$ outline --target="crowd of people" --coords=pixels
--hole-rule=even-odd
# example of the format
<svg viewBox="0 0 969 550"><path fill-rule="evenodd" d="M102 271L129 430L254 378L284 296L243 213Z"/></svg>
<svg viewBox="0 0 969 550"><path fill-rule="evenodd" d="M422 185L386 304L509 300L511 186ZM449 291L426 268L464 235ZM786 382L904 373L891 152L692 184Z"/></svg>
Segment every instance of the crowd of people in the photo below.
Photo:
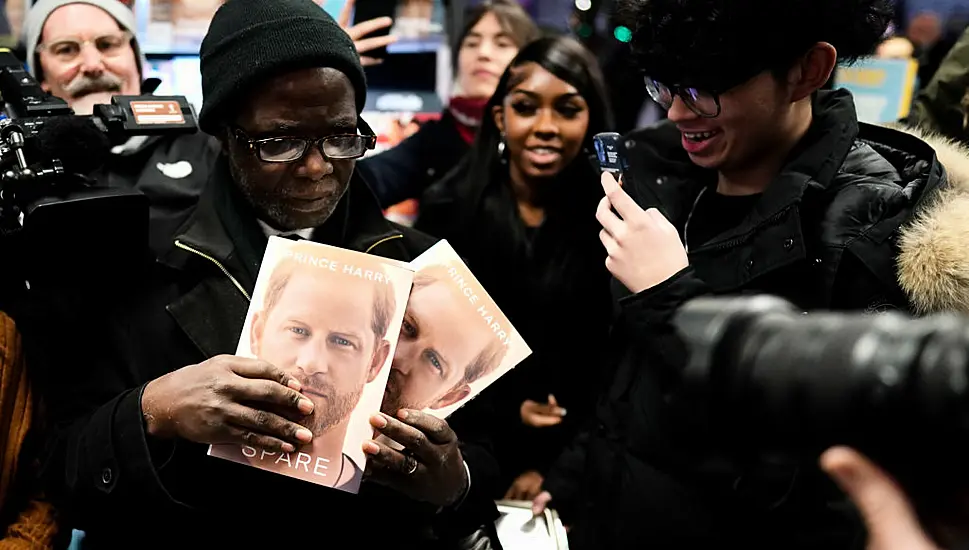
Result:
<svg viewBox="0 0 969 550"><path fill-rule="evenodd" d="M132 138L114 148L92 180L105 187L139 191L150 199L148 242L123 275L33 287L0 318L0 515L6 523L1 548L65 548L79 532L81 548L253 547L287 538L364 547L499 549L496 499L531 501L535 515L550 507L562 515L572 548L866 548L873 550L952 548L964 541L958 522L927 519L888 473L857 450L838 445L792 464L724 453L705 404L683 386L690 353L673 323L676 312L693 298L771 293L805 311L969 313L969 225L963 213L969 203L969 28L916 93L910 118L884 127L859 122L850 92L828 89L836 66L899 47L885 40L896 11L889 0L620 0L617 11L633 34L622 66L663 114L662 121L621 138L622 177L599 170L593 137L632 124L614 119L613 101L623 95L592 53L575 37L541 32L522 7L510 0L490 0L471 8L454 41L454 90L444 114L389 151L364 158L376 138L361 114L366 104L368 54L394 38L364 38L391 20L348 22L352 1L337 21L311 0L227 0L216 13L199 51L204 97L197 134ZM377 439L365 443L366 471L351 468L339 482L359 486L359 494L345 493L207 456L208 445L244 445L274 454L303 448L328 432L319 419L329 403L281 364L235 356L270 237L302 239L409 263L442 238L452 245L533 351L526 360L445 421L419 410L448 396L394 390L371 421ZM78 115L118 95L151 94L132 10L118 0L38 0L26 15L23 37L29 71L46 91L67 101ZM392 379L401 384L435 332L429 322L403 326ZM384 209L405 199L419 199L419 215L411 228L386 220ZM432 292L415 281L413 295Z"/></svg>

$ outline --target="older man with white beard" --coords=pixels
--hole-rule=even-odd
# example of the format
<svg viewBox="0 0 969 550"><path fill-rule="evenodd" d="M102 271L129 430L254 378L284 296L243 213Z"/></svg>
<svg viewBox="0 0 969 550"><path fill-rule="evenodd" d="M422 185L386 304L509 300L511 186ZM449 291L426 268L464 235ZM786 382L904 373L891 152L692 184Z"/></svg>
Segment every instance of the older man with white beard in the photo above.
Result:
<svg viewBox="0 0 969 550"><path fill-rule="evenodd" d="M135 34L135 17L132 10L117 0L39 0L29 11L25 20L24 37L28 55L27 62L31 72L48 92L67 101L78 115L90 115L95 104L110 103L113 95L139 95L152 90L142 88L145 61ZM153 249L160 250L170 241L168 237L180 227L197 201L218 152L218 145L209 135L199 134L178 136L135 137L115 148L96 177L102 185L140 190L152 200Z"/></svg>

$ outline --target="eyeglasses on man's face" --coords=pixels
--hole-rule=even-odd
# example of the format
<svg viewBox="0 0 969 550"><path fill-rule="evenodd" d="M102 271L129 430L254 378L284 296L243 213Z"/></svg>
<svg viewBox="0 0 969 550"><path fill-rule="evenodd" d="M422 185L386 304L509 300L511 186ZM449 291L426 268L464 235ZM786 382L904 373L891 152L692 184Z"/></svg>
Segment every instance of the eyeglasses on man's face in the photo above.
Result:
<svg viewBox="0 0 969 550"><path fill-rule="evenodd" d="M85 45L91 44L102 55L106 57L116 57L125 53L133 38L132 34L126 31L119 31L112 33L108 33L86 40L79 37L62 37L40 44L37 48L37 52L46 52L61 62L68 63L78 60Z"/></svg>
<svg viewBox="0 0 969 550"><path fill-rule="evenodd" d="M312 146L317 146L325 158L333 160L347 160L358 159L364 156L368 150L374 150L376 143L376 136L372 135L344 134L333 135L322 138L278 137L259 139L252 139L239 127L233 129L236 138L247 145L250 151L254 152L261 161L268 163L292 163L303 159Z"/></svg>
<svg viewBox="0 0 969 550"><path fill-rule="evenodd" d="M646 91L653 100L667 111L671 108L675 97L680 97L686 106L698 116L706 118L714 118L720 115L721 107L718 93L695 88L664 84L646 75L645 79Z"/></svg>

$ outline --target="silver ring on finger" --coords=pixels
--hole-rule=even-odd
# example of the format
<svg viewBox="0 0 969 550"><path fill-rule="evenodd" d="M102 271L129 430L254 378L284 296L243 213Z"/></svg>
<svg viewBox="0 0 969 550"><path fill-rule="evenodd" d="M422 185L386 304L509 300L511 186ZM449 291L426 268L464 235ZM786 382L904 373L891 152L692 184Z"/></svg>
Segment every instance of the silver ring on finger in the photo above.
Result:
<svg viewBox="0 0 969 550"><path fill-rule="evenodd" d="M409 476L413 475L417 470L419 466L418 461L414 457L410 456L406 456L409 466L405 473L408 477Z"/></svg>

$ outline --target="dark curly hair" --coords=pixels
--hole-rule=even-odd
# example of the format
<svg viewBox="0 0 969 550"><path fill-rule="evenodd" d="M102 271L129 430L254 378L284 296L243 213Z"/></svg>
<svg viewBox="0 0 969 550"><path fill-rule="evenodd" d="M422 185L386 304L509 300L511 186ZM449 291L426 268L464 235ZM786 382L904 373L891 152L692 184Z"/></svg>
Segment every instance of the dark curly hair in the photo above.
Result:
<svg viewBox="0 0 969 550"><path fill-rule="evenodd" d="M617 12L620 21L633 31L631 44L636 66L646 74L664 83L691 86L713 91L725 91L768 69L777 74L784 72L815 43L828 42L836 48L840 61L850 62L873 53L894 14L891 0L619 0Z"/></svg>

